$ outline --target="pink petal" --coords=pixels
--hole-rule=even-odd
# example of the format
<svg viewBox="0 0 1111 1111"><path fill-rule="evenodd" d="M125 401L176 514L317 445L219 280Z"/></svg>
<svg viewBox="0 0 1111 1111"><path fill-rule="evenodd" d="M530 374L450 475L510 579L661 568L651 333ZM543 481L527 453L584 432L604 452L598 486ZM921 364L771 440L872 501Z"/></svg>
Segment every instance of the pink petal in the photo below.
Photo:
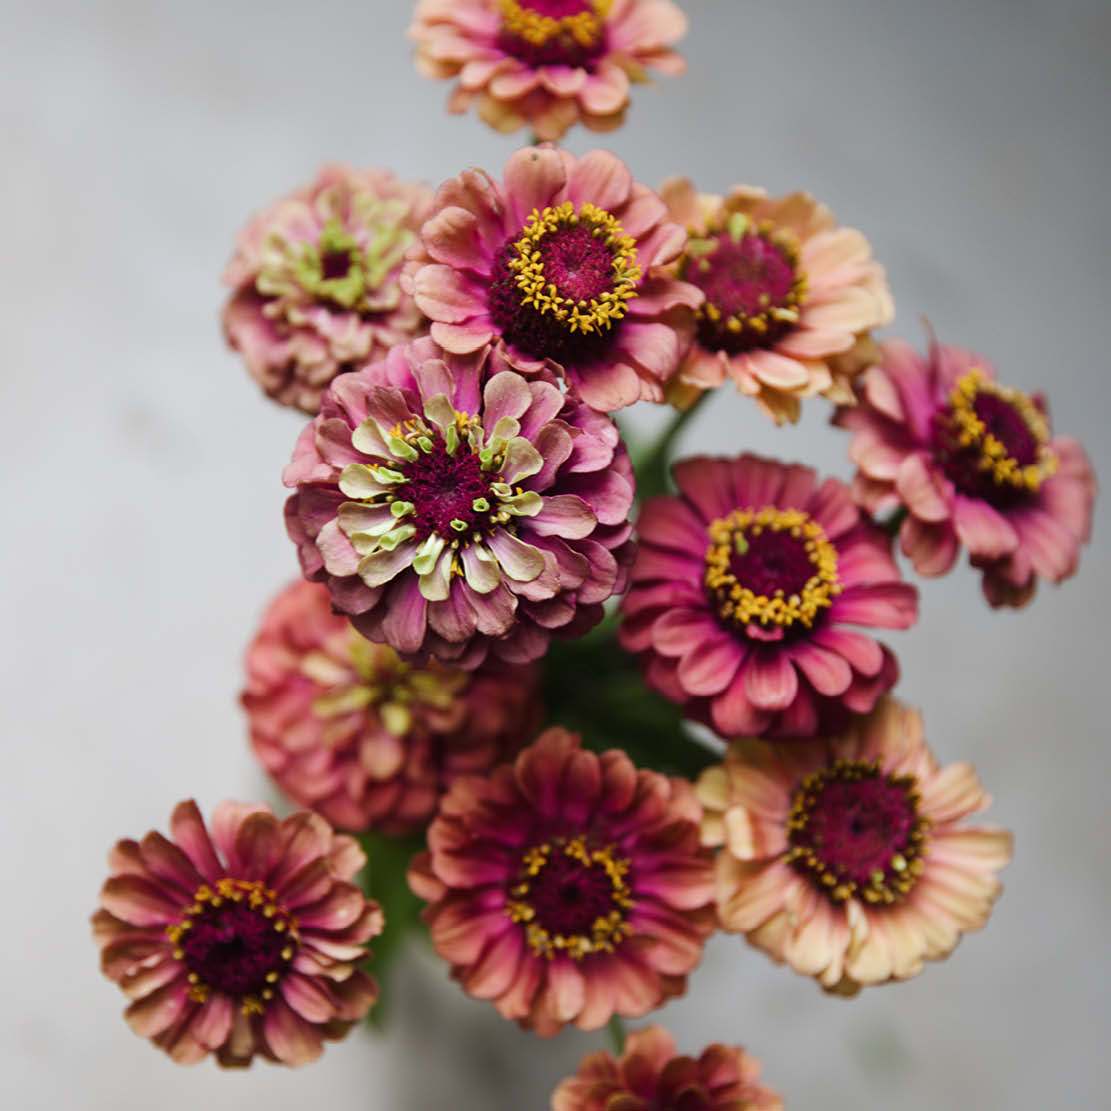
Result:
<svg viewBox="0 0 1111 1111"><path fill-rule="evenodd" d="M798 686L798 677L788 655L781 652L756 649L746 659L743 672L746 694L754 707L765 711L786 709L796 697Z"/></svg>

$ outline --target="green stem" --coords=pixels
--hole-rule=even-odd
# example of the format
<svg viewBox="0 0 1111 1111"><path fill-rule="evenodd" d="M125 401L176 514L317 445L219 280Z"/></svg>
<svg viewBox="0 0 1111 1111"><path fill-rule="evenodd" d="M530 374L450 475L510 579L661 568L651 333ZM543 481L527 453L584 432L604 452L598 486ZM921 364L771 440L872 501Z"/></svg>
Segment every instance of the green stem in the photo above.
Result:
<svg viewBox="0 0 1111 1111"><path fill-rule="evenodd" d="M609 1021L607 1028L615 1053L618 1057L622 1056L624 1052L626 1032L623 1020L618 1016L614 1014Z"/></svg>
<svg viewBox="0 0 1111 1111"><path fill-rule="evenodd" d="M897 536L903 522L908 515L908 509L904 506L899 506L887 519L876 522L893 538Z"/></svg>
<svg viewBox="0 0 1111 1111"><path fill-rule="evenodd" d="M677 412L648 454L642 459L637 467L637 477L638 495L642 501L651 496L664 492L667 487L668 469L675 441L708 397L710 391L705 391L685 410Z"/></svg>

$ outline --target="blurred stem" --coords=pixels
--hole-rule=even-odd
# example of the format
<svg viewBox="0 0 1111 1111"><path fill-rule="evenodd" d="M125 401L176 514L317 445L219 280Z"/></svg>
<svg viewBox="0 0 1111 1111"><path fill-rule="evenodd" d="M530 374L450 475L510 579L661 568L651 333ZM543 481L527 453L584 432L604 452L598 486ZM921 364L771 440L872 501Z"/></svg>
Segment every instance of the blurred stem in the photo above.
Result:
<svg viewBox="0 0 1111 1111"><path fill-rule="evenodd" d="M622 1056L624 1052L626 1033L623 1020L618 1016L614 1014L609 1021L607 1028L615 1053L618 1057Z"/></svg>
<svg viewBox="0 0 1111 1111"><path fill-rule="evenodd" d="M667 488L668 470L675 441L709 395L710 391L704 391L687 409L677 412L648 454L641 459L636 467L638 497L642 502L649 497L665 492Z"/></svg>
<svg viewBox="0 0 1111 1111"><path fill-rule="evenodd" d="M877 522L892 538L897 536L903 522L908 515L908 509L904 506L899 506L887 519Z"/></svg>

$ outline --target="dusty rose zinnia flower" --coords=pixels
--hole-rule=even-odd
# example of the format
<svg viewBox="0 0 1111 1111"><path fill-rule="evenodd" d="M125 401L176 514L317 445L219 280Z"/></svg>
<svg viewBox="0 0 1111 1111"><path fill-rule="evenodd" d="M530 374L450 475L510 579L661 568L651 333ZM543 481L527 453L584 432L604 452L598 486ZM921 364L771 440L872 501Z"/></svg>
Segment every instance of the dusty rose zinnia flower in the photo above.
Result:
<svg viewBox="0 0 1111 1111"><path fill-rule="evenodd" d="M545 732L510 765L501 765L488 778L461 777L450 787L428 832L429 852L414 858L409 877L412 890L430 903L423 914L436 949L469 994L493 1001L500 1013L549 1037L569 1022L588 1030L602 1026L615 1014L637 1017L684 990L687 975L699 961L704 942L714 927L712 868L708 851L698 847L700 811L688 782L635 768L625 753L615 749L600 755L579 749L578 737L555 727Z"/></svg>
<svg viewBox="0 0 1111 1111"><path fill-rule="evenodd" d="M877 352L868 332L891 321L895 311L883 268L872 259L870 244L858 230L837 226L830 210L803 192L770 199L764 190L739 185L726 196L698 195L689 179L671 179L660 189L672 218L687 227L690 238L678 267L679 276L699 287L706 299L699 308L696 338L682 363L676 389L687 392L717 387L731 376L740 391L755 398L763 410L778 422L798 420L801 399L819 393L838 401L850 401L849 379L876 360Z"/></svg>
<svg viewBox="0 0 1111 1111"><path fill-rule="evenodd" d="M952 567L963 543L974 564L984 569L983 589L991 605L1023 605L1032 597L1038 576L1058 583L1075 573L1081 544L1088 540L1096 486L1095 475L1081 445L1071 438L1052 438L1044 399L998 384L992 364L968 349L933 344L927 357L920 357L906 341L890 341L883 346L883 361L860 380L859 405L839 411L834 421L854 433L849 455L860 468L853 487L857 500L874 514L904 506L908 512L900 528L900 545L921 575L942 575Z"/></svg>
<svg viewBox="0 0 1111 1111"><path fill-rule="evenodd" d="M683 460L673 468L680 495L649 499L638 522L640 544L623 610L620 642L644 662L648 684L724 735L808 736L841 721L848 711L867 712L898 677L892 653L871 638L845 625L907 629L917 617L916 589L900 581L887 534L861 518L844 483L829 477L819 486L813 469L742 454L737 460L700 457Z"/></svg>
<svg viewBox="0 0 1111 1111"><path fill-rule="evenodd" d="M686 33L687 21L681 10L669 0L421 0L408 35L417 42L417 67L426 77L460 79L449 101L449 111L462 114L477 100L478 113L489 126L506 133L528 125L539 139L557 140L577 121L596 131L611 130L623 123L631 82L648 80L644 70L651 68L672 76L683 72L684 62L670 47Z"/></svg>
<svg viewBox="0 0 1111 1111"><path fill-rule="evenodd" d="M313 182L256 214L239 234L237 248L223 277L233 291L222 316L228 342L244 356L248 370L268 396L281 403L315 414L323 391L338 372L347 371L426 330L426 322L399 280L404 254L414 241L428 208L432 192L423 184L400 182L387 172L326 165Z"/></svg>
<svg viewBox="0 0 1111 1111"><path fill-rule="evenodd" d="M869 717L857 720L843 735L776 746L750 739L733 743L723 765L704 772L695 789L705 808L703 842L722 849L717 858L718 910L725 930L744 932L750 942L803 974L815 976L824 988L852 995L862 986L915 976L926 961L950 954L963 932L982 928L1001 889L996 873L1011 860L1011 834L995 828L962 826L963 819L986 808L990 800L967 762L940 768L924 743L921 714L885 697Z"/></svg>
<svg viewBox="0 0 1111 1111"><path fill-rule="evenodd" d="M370 640L387 643L406 656L432 655L441 661L471 670L489 654L511 663L525 663L543 656L552 634L579 635L602 618L602 601L623 589L632 546L627 516L633 500L633 475L626 451L611 420L564 396L550 378L528 381L508 368L500 353L486 349L469 356L446 355L429 339L421 339L361 371L338 378L316 418L301 435L284 479L296 492L287 503L287 525L307 577L327 582L333 603Z"/></svg>
<svg viewBox="0 0 1111 1111"><path fill-rule="evenodd" d="M396 835L421 828L431 819L442 791L459 774L482 774L514 753L537 728L542 713L538 689L540 673L536 666L485 668L470 673L431 662L417 666L403 662L389 646L366 641L342 615L334 615L325 585L300 581L283 590L270 605L247 655L248 687L241 698L249 716L252 746L263 764L290 798L319 812L338 827L354 830L374 828Z"/></svg>
<svg viewBox="0 0 1111 1111"><path fill-rule="evenodd" d="M563 1081L552 1095L551 1111L658 1111L663 1108L678 1111L781 1111L784 1103L774 1091L759 1084L760 1062L740 1048L714 1044L706 1048L697 1059L678 1055L673 1036L661 1027L652 1026L629 1034L621 1060L604 1051L585 1056L576 1075Z"/></svg>
<svg viewBox="0 0 1111 1111"><path fill-rule="evenodd" d="M645 186L634 182L626 166L609 152L596 150L579 159L553 147L515 151L506 165L502 184L480 171L467 171L440 187L406 272L418 305L432 321L431 334L446 350L467 354L493 342L515 368L526 375L553 369L565 378L572 392L598 411L612 411L642 399L659 401L689 341L700 291L668 274L664 268L678 257L686 240L683 229L669 222L662 200Z"/></svg>
<svg viewBox="0 0 1111 1111"><path fill-rule="evenodd" d="M369 954L364 943L382 931L383 912L350 881L366 861L354 838L335 834L322 817L305 811L280 821L263 805L227 801L215 809L208 830L194 801L178 804L171 818L172 841L152 830L141 841L121 840L110 853L111 877L105 883L92 922L103 970L133 1001L124 1013L130 1027L185 1065L215 1053L221 1066L248 1066L255 1054L294 1067L319 1056L324 1039L338 1039L368 1012L378 994L374 981L357 967Z"/></svg>

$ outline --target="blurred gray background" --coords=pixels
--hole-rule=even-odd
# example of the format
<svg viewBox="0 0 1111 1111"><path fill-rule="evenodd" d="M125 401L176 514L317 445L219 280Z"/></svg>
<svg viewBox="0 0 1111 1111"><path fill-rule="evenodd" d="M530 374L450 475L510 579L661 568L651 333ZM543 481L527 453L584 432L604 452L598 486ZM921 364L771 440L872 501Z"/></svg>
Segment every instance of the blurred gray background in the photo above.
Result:
<svg viewBox="0 0 1111 1111"><path fill-rule="evenodd" d="M472 164L497 172L516 142L442 110L449 87L420 80L409 63L407 0L164 3L156 0L0 2L0 294L4 503L3 664L6 766L0 780L4 883L0 935L0 1103L9 1108L116 1111L326 1107L392 1111L546 1108L549 1090L605 1037L570 1034L548 1043L520 1032L448 983L444 967L421 953L400 971L387 1035L354 1034L304 1071L179 1069L125 1028L120 992L99 975L87 924L113 840L165 825L174 802L194 794L203 805L266 791L249 755L237 702L243 649L266 599L296 573L293 551L282 530L280 473L301 421L263 400L219 337L220 271L246 215L336 158L437 182ZM1049 392L1057 431L1080 436L1106 480L1108 466L1108 100L1111 93L1111 8L1094 0L689 0L688 75L637 92L627 128L599 139L574 131L569 147L610 146L649 184L683 171L708 191L742 180L780 191L806 186L870 236L899 302L895 331L920 339L918 314L928 314L943 339L982 349L1012 383ZM914 982L837 1001L728 936L714 940L685 997L658 1013L688 1052L716 1039L749 1046L792 1108L917 1111L1107 1106L1108 930L1107 526L1104 504L1078 578L1019 613L990 613L968 568L922 586L922 620L891 640L904 665L900 694L925 709L928 737L943 760L972 758L997 798L992 817L1016 829L1017 856L992 924ZM844 438L826 426L827 407L811 402L799 427L777 431L726 388L686 443L719 451L767 451L849 477Z"/></svg>

